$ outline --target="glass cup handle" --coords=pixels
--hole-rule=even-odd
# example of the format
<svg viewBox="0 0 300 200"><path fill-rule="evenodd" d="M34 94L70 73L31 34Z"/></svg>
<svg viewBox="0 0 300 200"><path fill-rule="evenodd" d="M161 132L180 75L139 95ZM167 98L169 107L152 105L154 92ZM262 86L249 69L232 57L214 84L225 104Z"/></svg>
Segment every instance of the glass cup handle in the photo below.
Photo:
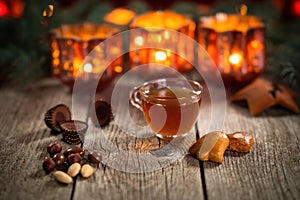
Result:
<svg viewBox="0 0 300 200"><path fill-rule="evenodd" d="M130 101L132 105L142 111L141 102L142 104L141 98L140 100L140 95L139 88L136 87L131 91L130 96Z"/></svg>

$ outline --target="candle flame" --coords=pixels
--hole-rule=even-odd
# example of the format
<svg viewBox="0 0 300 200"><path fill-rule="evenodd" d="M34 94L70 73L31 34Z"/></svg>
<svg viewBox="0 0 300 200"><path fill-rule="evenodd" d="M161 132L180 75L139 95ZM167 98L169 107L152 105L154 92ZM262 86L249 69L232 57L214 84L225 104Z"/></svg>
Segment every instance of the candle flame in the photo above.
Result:
<svg viewBox="0 0 300 200"><path fill-rule="evenodd" d="M229 62L234 65L239 65L242 61L242 56L241 55L237 53L233 53L229 58Z"/></svg>
<svg viewBox="0 0 300 200"><path fill-rule="evenodd" d="M54 10L54 5L50 4L47 6L48 7L44 9L42 15L44 17L48 17L49 18L53 16Z"/></svg>
<svg viewBox="0 0 300 200"><path fill-rule="evenodd" d="M155 60L158 61L165 61L167 58L167 56L165 52L163 51L156 51L155 54Z"/></svg>
<svg viewBox="0 0 300 200"><path fill-rule="evenodd" d="M89 63L88 63L84 65L84 72L90 73L91 71L92 73L93 68L91 64Z"/></svg>
<svg viewBox="0 0 300 200"><path fill-rule="evenodd" d="M239 8L239 13L243 16L247 15L247 12L248 8L246 4L241 4L241 6Z"/></svg>

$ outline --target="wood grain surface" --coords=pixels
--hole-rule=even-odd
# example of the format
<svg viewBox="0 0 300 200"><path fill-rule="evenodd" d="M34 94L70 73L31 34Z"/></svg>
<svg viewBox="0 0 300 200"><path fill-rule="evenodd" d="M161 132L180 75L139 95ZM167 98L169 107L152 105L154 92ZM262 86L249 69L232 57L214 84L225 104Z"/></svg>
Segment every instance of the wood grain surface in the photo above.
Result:
<svg viewBox="0 0 300 200"><path fill-rule="evenodd" d="M153 137L142 139L129 134L114 122L102 129L95 127L89 119L87 102L80 102L76 105L83 105L81 111L75 115L77 119L86 120L90 126L90 132L86 137L84 145L89 150L95 149L102 152L105 162L100 165L93 176L87 180L79 176L74 183L66 186L58 183L53 179L52 174L46 175L42 169L43 158L47 155L46 146L54 141L60 141L62 135L53 135L43 122L44 113L51 107L59 103L64 103L71 106L72 102L71 96L66 88L62 87L60 83L51 79L23 89L5 88L0 89L0 156L1 160L0 165L0 199L140 199L277 199L300 199L300 145L299 140L300 116L278 107L272 108L257 117L250 116L247 109L233 104L228 104L224 132L245 131L252 132L255 136L255 143L250 153L244 154L226 151L223 164L217 164L210 162L200 162L189 155L182 158L161 169L145 173L131 173L125 172L135 166L140 166L147 170L147 163L137 163L138 158L122 156L120 164L127 163L126 166L119 166L119 170L112 167L118 164L112 157L116 152L147 153L168 144ZM197 135L194 129L190 140L195 140ZM136 119L141 119L141 115L137 114ZM200 126L198 136L202 134Z"/></svg>

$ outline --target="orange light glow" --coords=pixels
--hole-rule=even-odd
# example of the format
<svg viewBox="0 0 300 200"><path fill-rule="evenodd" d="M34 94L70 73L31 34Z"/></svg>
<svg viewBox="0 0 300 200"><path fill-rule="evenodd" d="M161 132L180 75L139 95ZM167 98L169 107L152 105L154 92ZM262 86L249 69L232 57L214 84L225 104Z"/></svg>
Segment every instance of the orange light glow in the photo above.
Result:
<svg viewBox="0 0 300 200"><path fill-rule="evenodd" d="M114 69L115 72L120 73L124 70L123 69L121 66L115 66Z"/></svg>
<svg viewBox="0 0 300 200"><path fill-rule="evenodd" d="M104 20L109 23L112 23L118 25L125 25L129 24L130 21L134 18L135 14L136 13L128 9L122 8L117 8L112 11L104 16Z"/></svg>
<svg viewBox="0 0 300 200"><path fill-rule="evenodd" d="M93 67L90 63L89 63L88 63L84 65L84 72L90 73L91 71L92 73Z"/></svg>
<svg viewBox="0 0 300 200"><path fill-rule="evenodd" d="M241 55L237 53L233 53L229 58L229 62L234 65L237 65L241 64L242 60L242 56Z"/></svg>
<svg viewBox="0 0 300 200"><path fill-rule="evenodd" d="M167 56L165 52L163 51L156 51L155 54L155 60L158 61L165 61L167 58Z"/></svg>
<svg viewBox="0 0 300 200"><path fill-rule="evenodd" d="M264 48L262 43L254 40L253 42L252 40L250 44L252 48L262 50Z"/></svg>

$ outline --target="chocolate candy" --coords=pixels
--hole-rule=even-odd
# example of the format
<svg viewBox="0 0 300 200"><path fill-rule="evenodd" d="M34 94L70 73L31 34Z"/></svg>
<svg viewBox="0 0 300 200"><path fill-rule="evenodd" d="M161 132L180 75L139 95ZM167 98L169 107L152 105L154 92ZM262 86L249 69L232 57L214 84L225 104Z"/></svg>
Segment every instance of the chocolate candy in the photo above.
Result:
<svg viewBox="0 0 300 200"><path fill-rule="evenodd" d="M62 151L62 147L60 143L56 142L52 143L47 147L47 152L52 156L56 154L56 153L60 153Z"/></svg>
<svg viewBox="0 0 300 200"><path fill-rule="evenodd" d="M78 146L73 146L71 147L70 147L64 151L65 158L66 157L67 157L72 154L79 153L79 154L82 158L85 154L85 149Z"/></svg>
<svg viewBox="0 0 300 200"><path fill-rule="evenodd" d="M88 159L91 163L96 164L100 163L102 159L102 157L100 153L98 152L90 152L88 155Z"/></svg>
<svg viewBox="0 0 300 200"><path fill-rule="evenodd" d="M74 153L76 154L70 154L67 158L67 162L70 164L76 163L80 163L81 161L81 157L79 153Z"/></svg>
<svg viewBox="0 0 300 200"><path fill-rule="evenodd" d="M47 111L44 117L44 120L47 126L55 132L59 132L60 130L59 123L60 123L67 120L71 120L71 114L70 110L66 105L62 104L58 104Z"/></svg>
<svg viewBox="0 0 300 200"><path fill-rule="evenodd" d="M99 100L98 100L94 103L95 113L92 112L91 114L91 118L93 122L96 126L104 127L108 125L113 118L113 116L111 106L109 103L101 99Z"/></svg>
<svg viewBox="0 0 300 200"><path fill-rule="evenodd" d="M60 165L64 164L65 160L65 157L63 153L58 153L54 155L53 158L54 163L55 161L56 166L60 166Z"/></svg>
<svg viewBox="0 0 300 200"><path fill-rule="evenodd" d="M47 157L45 157L44 159L43 166L42 164L44 171L47 173L51 173L49 172L53 171L56 166L56 164L51 158Z"/></svg>
<svg viewBox="0 0 300 200"><path fill-rule="evenodd" d="M86 131L88 127L88 126L85 122L77 120L68 120L70 121L65 121L61 123L59 125L63 135L63 140L68 143L71 144L78 144L82 143L82 136Z"/></svg>

